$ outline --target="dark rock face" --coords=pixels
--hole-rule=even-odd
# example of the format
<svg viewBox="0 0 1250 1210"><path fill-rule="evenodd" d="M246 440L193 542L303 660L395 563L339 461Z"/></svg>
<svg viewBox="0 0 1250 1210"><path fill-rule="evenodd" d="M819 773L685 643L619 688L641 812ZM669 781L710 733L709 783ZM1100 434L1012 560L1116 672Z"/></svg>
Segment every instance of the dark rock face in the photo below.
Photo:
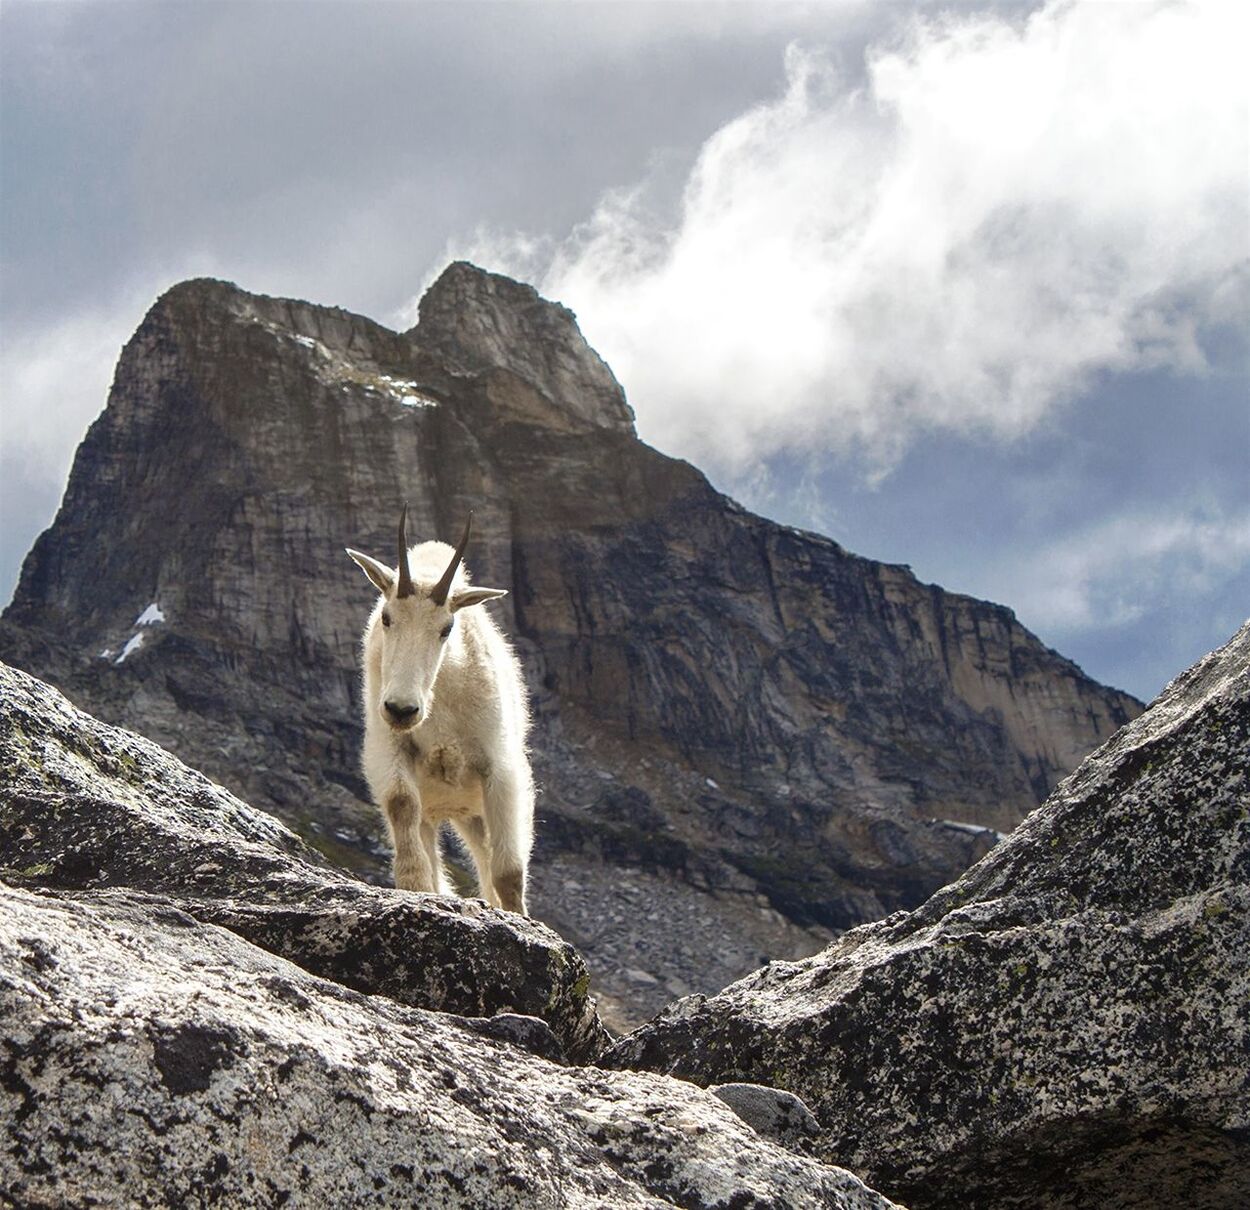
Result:
<svg viewBox="0 0 1250 1210"><path fill-rule="evenodd" d="M823 1128L819 1149L917 1210L964 1207L1240 1207L1250 1203L1250 626L1249 622L1229 643L1176 680L1146 713L1083 763L1017 831L964 876L915 911L854 930L805 963L776 963L714 997L683 1000L614 1047L607 1065L667 1072L704 1084L759 1080L803 1096Z"/></svg>
<svg viewBox="0 0 1250 1210"><path fill-rule="evenodd" d="M477 1024L345 990L180 911L122 892L36 893L0 885L0 1201L15 1206L424 1206L490 1208L783 1206L883 1210L893 1205L846 1172L800 1157L760 1137L710 1093L659 1077L562 1066L482 1035Z"/></svg>
<svg viewBox="0 0 1250 1210"><path fill-rule="evenodd" d="M837 929L921 902L1018 823L1083 755L1139 710L1133 699L1095 684L1020 627L1008 610L917 583L908 570L855 557L831 541L754 518L714 490L697 471L638 442L620 386L580 337L571 313L518 284L462 264L450 267L423 299L418 327L401 335L347 312L250 295L222 282L188 281L160 298L121 355L108 407L83 440L57 522L36 543L0 629L0 656L57 684L103 718L140 729L358 872L385 879L384 835L357 768L360 727L356 645L372 591L341 550L346 543L389 558L401 500L410 501L413 538L455 535L472 507L478 534L468 560L478 580L512 590L496 609L523 656L535 708L535 770L541 788L534 910L585 950L624 1020L659 1008L678 989L715 989L772 956L812 953ZM690 939L706 926L723 939L715 951ZM640 911L621 868L651 906Z"/></svg>
<svg viewBox="0 0 1250 1210"><path fill-rule="evenodd" d="M10 884L80 890L122 887L149 894L146 911L165 903L204 921L218 924L312 972L363 992L380 993L403 1003L476 1017L512 1014L543 1018L563 1052L576 1061L594 1056L607 1040L587 993L590 975L574 949L536 922L488 908L480 901L384 890L358 882L335 869L276 820L246 805L149 742L80 713L49 687L0 663L0 877Z"/></svg>

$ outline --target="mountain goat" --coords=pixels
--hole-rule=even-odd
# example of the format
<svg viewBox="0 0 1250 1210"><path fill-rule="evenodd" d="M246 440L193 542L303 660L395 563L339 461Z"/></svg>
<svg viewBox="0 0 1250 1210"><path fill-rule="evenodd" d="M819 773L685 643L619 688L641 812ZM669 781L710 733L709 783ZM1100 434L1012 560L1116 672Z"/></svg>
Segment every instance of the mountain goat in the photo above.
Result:
<svg viewBox="0 0 1250 1210"><path fill-rule="evenodd" d="M449 821L463 840L476 865L481 895L493 905L526 915L526 882L533 827L533 783L526 747L529 719L521 667L508 641L485 611L473 607L506 595L506 590L472 587L462 561L473 523L471 513L457 549L434 540L407 548L407 505L400 518L396 570L350 547L346 552L381 593L363 632L364 724L363 769L375 801L385 816L393 844L395 886L406 890L450 893L440 853L439 827Z"/></svg>

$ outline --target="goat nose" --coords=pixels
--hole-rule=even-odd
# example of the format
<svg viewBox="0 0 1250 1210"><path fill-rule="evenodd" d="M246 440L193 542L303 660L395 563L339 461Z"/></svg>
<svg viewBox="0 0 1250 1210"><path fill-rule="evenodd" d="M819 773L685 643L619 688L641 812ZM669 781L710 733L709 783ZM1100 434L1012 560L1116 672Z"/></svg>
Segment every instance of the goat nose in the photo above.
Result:
<svg viewBox="0 0 1250 1210"><path fill-rule="evenodd" d="M386 711L390 718L397 722L407 721L420 713L420 704L403 704L387 700L384 705Z"/></svg>

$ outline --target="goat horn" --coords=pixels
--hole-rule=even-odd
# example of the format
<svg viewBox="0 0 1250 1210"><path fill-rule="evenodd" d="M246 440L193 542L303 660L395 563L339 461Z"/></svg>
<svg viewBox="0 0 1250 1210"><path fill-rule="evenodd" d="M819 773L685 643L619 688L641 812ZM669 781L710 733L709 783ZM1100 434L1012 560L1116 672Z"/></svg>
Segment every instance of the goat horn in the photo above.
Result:
<svg viewBox="0 0 1250 1210"><path fill-rule="evenodd" d="M431 598L436 604L441 605L445 603L456 572L462 560L469 541L472 524L473 514L470 510L460 542L449 565L441 578L431 591Z"/></svg>
<svg viewBox="0 0 1250 1210"><path fill-rule="evenodd" d="M398 584L396 594L397 599L414 595L415 589L411 578L408 557L408 546L406 532L406 523L408 506L405 502L401 516L398 533Z"/></svg>

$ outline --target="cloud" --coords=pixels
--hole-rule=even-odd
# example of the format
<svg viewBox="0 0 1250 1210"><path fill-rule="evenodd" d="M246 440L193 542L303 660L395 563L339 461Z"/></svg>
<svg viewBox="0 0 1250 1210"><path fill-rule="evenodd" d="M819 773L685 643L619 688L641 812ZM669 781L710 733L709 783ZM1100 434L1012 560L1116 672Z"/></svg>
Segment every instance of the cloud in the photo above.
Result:
<svg viewBox="0 0 1250 1210"><path fill-rule="evenodd" d="M4 342L0 382L0 601L6 595L22 553L52 514L82 428L103 406L117 352L153 299L181 277L210 273L254 290L340 305L385 319L406 299L451 232L480 222L568 227L590 211L607 184L670 162L673 195L706 134L769 88L781 48L792 34L865 39L875 19L870 6L680 5L495 5L488 21L464 5L173 5L145 0L131 5L3 5L0 57L3 163L22 170L0 173L0 334Z"/></svg>
<svg viewBox="0 0 1250 1210"><path fill-rule="evenodd" d="M142 316L142 309L120 308L114 311L89 311L67 317L54 325L6 330L0 362L0 398L21 401L21 406L4 409L4 441L6 452L63 483L74 450L65 437L79 435L104 406L118 353Z"/></svg>
<svg viewBox="0 0 1250 1210"><path fill-rule="evenodd" d="M52 521L78 442L86 428L105 405L118 355L156 294L148 285L117 298L112 305L93 305L52 322L5 322L0 352L0 515L5 519L0 535L0 606L9 599L23 557L42 528Z"/></svg>
<svg viewBox="0 0 1250 1210"><path fill-rule="evenodd" d="M1047 632L1066 633L1128 626L1153 613L1214 597L1242 573L1250 558L1250 511L1231 511L1208 504L1181 509L1137 509L1109 516L1036 549L1022 552L987 572L992 594L1000 599L1027 602L1027 623Z"/></svg>
<svg viewBox="0 0 1250 1210"><path fill-rule="evenodd" d="M1244 10L1232 5L1057 3L1024 17L977 14L912 19L868 52L863 79L847 79L816 51L792 46L785 57L785 92L721 127L700 149L675 215L656 205L647 181L606 194L590 217L564 238L480 231L452 250L535 281L574 309L589 340L609 361L629 392L644 437L738 479L778 451L853 451L870 474L888 472L909 445L935 429L1009 440L1030 432L1104 373L1164 368L1201 375L1209 331L1250 315Z"/></svg>

